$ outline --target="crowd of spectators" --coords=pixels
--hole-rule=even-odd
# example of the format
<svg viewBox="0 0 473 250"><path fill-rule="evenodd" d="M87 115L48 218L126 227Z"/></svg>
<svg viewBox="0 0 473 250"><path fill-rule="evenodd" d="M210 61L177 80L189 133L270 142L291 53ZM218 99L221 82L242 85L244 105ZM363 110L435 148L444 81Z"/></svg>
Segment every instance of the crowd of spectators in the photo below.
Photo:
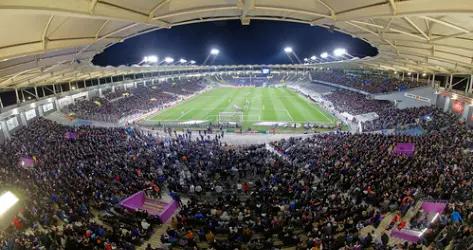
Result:
<svg viewBox="0 0 473 250"><path fill-rule="evenodd" d="M394 78L386 75L379 75L367 73L366 74L358 73L346 73L342 71L333 70L331 71L312 71L311 74L313 80L318 80L328 82L345 86L357 89L371 93L381 93L390 92L419 87L425 86L427 84L423 81L412 80L407 78L403 80L398 78Z"/></svg>
<svg viewBox="0 0 473 250"><path fill-rule="evenodd" d="M346 90L339 90L327 95L325 95L324 98L332 103L335 109L340 112L346 112L354 116L367 113L374 112L379 113L386 109L394 108L392 103L388 101L385 101L370 99L365 95L350 91Z"/></svg>
<svg viewBox="0 0 473 250"><path fill-rule="evenodd" d="M384 242L369 235L365 238L359 236L356 229L368 225L377 227L386 212L403 214L420 199L437 200L445 200L450 202L450 207L426 233L421 244L441 249L453 241L453 249L468 249L460 247L470 245L473 239L472 225L473 221L473 213L471 199L473 189L471 161L473 157L470 152L473 140L473 131L459 124L454 124L442 131L432 131L427 135L418 137L400 136L387 136L376 134L335 134L314 136L306 139L290 139L273 143L280 151L289 158L293 165L299 166L320 178L318 182L307 183L306 192L302 191L302 201L299 207L300 211L310 211L319 218L310 223L318 225L331 225L331 231L318 233L325 247L336 249L348 245L352 247L360 243L363 247L376 246L380 249L388 248ZM415 142L415 155L411 157L400 156L392 152L396 143ZM466 219L459 221L449 217L456 212ZM316 202L316 207L310 206L313 198ZM316 230L324 227L308 227Z"/></svg>
<svg viewBox="0 0 473 250"><path fill-rule="evenodd" d="M233 75L220 75L214 76L215 80L222 82L227 85L242 86L254 86L258 87L275 85L279 84L292 83L300 81L307 81L307 76L303 75L288 73L289 74L282 73L274 74L252 73L243 73L237 75L231 74Z"/></svg>
<svg viewBox="0 0 473 250"><path fill-rule="evenodd" d="M176 81L170 82L165 82L157 85L132 87L127 89L120 88L115 90L115 92L106 92L103 97L93 97L88 100L81 100L64 108L63 111L67 113L73 113L79 118L90 120L104 121L111 122L116 122L124 117L139 113L145 113L162 107L166 104L177 100L179 95L189 95L205 88L201 83L202 79L184 79Z"/></svg>
<svg viewBox="0 0 473 250"><path fill-rule="evenodd" d="M157 186L172 193L173 197L184 196L188 198L161 238L163 245L185 249L200 247L215 249L268 249L293 246L299 249L403 249L427 246L440 249L450 245L454 249L468 249L473 241L473 170L472 166L473 131L462 124L454 121L454 117L436 110L429 114L430 108L411 109L412 117L394 115L395 119L410 121L416 116L428 114L429 118L418 122L426 128L427 134L419 136L335 133L315 135L310 137L285 139L271 143L279 154L274 154L263 145L241 146L228 145L221 142L222 134L210 134L203 132L169 133L168 137L156 137L136 129L114 128L68 127L40 118L33 119L28 126L13 132L11 141L0 147L0 186L12 190L22 198L22 206L9 228L0 234L0 249L133 249L150 238L160 221L141 212L131 213L120 208L119 201L136 192ZM381 235L373 233L361 234L369 225L378 229L383 218L389 214L399 214L399 220L394 221L392 226L422 227L427 225L417 216L411 223L401 218L422 199L448 201L449 207L425 233L421 242L393 247L388 245L390 237L386 228ZM415 143L414 156L403 156L393 152L397 143ZM24 159L31 159L33 165L20 164Z"/></svg>
<svg viewBox="0 0 473 250"><path fill-rule="evenodd" d="M362 127L363 132L376 131L386 129L396 129L413 126L419 126L423 129L428 131L445 127L455 122L458 118L456 115L443 112L432 106L416 107L402 109L398 109L392 102L388 101L371 99L362 94L346 90L338 90L324 96L324 99L330 102L335 110L341 113L346 112L353 116L374 112L379 116L376 119L363 122Z"/></svg>

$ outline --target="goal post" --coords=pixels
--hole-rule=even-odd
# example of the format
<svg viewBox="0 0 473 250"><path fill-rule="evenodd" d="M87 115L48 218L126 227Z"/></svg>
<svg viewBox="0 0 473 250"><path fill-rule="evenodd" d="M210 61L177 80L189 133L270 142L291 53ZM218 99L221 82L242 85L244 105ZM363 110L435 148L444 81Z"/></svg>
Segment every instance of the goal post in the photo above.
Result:
<svg viewBox="0 0 473 250"><path fill-rule="evenodd" d="M243 122L243 112L220 112L218 115L218 121L220 125L231 126L240 126Z"/></svg>

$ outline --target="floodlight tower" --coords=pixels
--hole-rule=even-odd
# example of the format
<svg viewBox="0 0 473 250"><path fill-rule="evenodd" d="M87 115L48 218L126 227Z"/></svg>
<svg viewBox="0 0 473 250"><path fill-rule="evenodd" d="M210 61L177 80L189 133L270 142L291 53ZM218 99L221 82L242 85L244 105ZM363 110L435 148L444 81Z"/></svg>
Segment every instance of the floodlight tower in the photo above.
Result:
<svg viewBox="0 0 473 250"><path fill-rule="evenodd" d="M159 63L160 64L171 64L175 61L174 58L170 57L165 57L164 60Z"/></svg>
<svg viewBox="0 0 473 250"><path fill-rule="evenodd" d="M328 52L323 52L320 54L320 58L324 60L321 61L328 61L326 60L329 56Z"/></svg>
<svg viewBox="0 0 473 250"><path fill-rule="evenodd" d="M314 56L311 56L309 61L312 63L319 63L320 62L317 57L318 56L312 55Z"/></svg>
<svg viewBox="0 0 473 250"><path fill-rule="evenodd" d="M216 57L220 54L220 50L215 48L212 48L210 51L209 55L208 55L203 64L204 66L207 63L210 58L212 58L212 62L215 61Z"/></svg>
<svg viewBox="0 0 473 250"><path fill-rule="evenodd" d="M137 64L154 64L158 63L159 59L158 56L154 55L148 55L150 56L145 56L141 62Z"/></svg>
<svg viewBox="0 0 473 250"><path fill-rule="evenodd" d="M354 58L353 56L349 54L345 48L335 48L333 52L333 56L336 58L340 58L345 59L345 58L350 59Z"/></svg>
<svg viewBox="0 0 473 250"><path fill-rule="evenodd" d="M293 64L294 62L290 55L293 55L296 60L297 63L302 64L302 62L295 52L294 52L293 48L288 46L284 48L284 52L287 54Z"/></svg>

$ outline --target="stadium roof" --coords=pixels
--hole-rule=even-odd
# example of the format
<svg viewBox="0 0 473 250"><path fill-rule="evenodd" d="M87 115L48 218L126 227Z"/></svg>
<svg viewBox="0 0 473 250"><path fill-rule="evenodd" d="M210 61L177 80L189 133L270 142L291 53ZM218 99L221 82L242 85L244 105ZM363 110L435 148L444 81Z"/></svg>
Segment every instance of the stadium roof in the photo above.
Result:
<svg viewBox="0 0 473 250"><path fill-rule="evenodd" d="M473 5L471 0L366 0L360 1L342 0L164 0L1 0L0 6L0 88L7 88L31 86L118 74L131 71L128 67L108 68L97 67L89 64L94 55L101 52L107 47L131 37L154 30L170 28L174 26L200 22L239 19L244 24L250 24L251 20L274 20L295 22L321 26L341 31L366 40L378 49L380 54L373 60L362 62L373 67L403 71L457 73L471 73L473 68Z"/></svg>

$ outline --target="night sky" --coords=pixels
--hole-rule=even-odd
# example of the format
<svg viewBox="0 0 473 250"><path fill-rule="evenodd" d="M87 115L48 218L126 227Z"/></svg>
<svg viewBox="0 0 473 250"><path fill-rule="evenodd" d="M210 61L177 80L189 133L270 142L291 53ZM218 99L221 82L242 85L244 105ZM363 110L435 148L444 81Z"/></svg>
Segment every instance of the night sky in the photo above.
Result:
<svg viewBox="0 0 473 250"><path fill-rule="evenodd" d="M115 66L139 63L147 55L157 55L161 58L170 56L176 59L183 58L197 61L198 64L202 64L211 48L218 48L221 52L213 64L284 64L292 63L283 51L284 47L291 46L301 59L327 51L331 53L335 47L345 47L349 53L355 56L373 56L377 54L377 50L363 41L341 33L323 28L303 24L269 21L252 21L249 26L242 26L239 21L226 21L222 22L210 22L172 27L168 30L159 30L126 40L122 43L116 44L107 49L101 54L94 58L93 63L104 66L111 65Z"/></svg>

